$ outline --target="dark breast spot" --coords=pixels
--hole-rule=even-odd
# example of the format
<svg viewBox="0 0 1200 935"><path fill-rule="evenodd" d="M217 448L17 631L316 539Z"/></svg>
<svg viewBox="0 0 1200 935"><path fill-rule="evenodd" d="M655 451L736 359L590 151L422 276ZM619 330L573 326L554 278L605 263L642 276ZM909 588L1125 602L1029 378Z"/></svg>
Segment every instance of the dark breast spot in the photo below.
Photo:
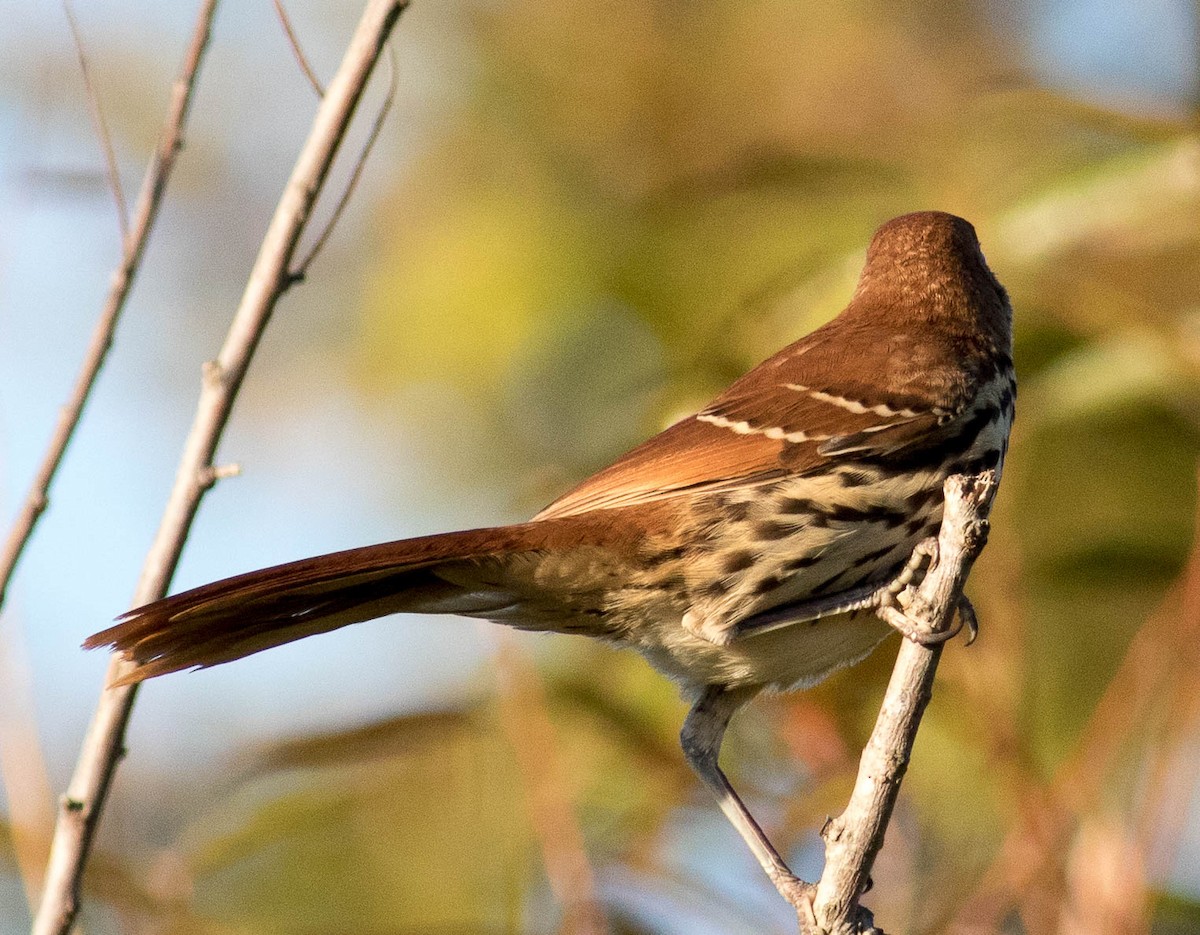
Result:
<svg viewBox="0 0 1200 935"><path fill-rule="evenodd" d="M796 571L811 567L820 561L820 557L814 554L810 554L789 560L784 564L783 569L789 572Z"/></svg>
<svg viewBox="0 0 1200 935"><path fill-rule="evenodd" d="M774 575L769 575L756 582L753 589L754 593L760 595L768 593L776 589L783 583L782 579Z"/></svg>
<svg viewBox="0 0 1200 935"><path fill-rule="evenodd" d="M869 553L857 559L853 563L853 567L861 567L875 563L894 550L896 544L890 544Z"/></svg>
<svg viewBox="0 0 1200 935"><path fill-rule="evenodd" d="M773 521L763 521L754 525L753 529L755 538L765 541L772 541L786 538L796 531L796 527L790 524Z"/></svg>
<svg viewBox="0 0 1200 935"><path fill-rule="evenodd" d="M914 511L919 509L937 497L942 492L940 486L930 486L919 490L908 496L904 502L906 507L909 512Z"/></svg>
<svg viewBox="0 0 1200 935"><path fill-rule="evenodd" d="M845 572L844 570L819 583L810 589L810 593L814 595L819 595L832 589Z"/></svg>
<svg viewBox="0 0 1200 935"><path fill-rule="evenodd" d="M746 520L751 510L751 503L748 501L727 501L721 504L721 511L725 518L732 522L742 522Z"/></svg>
<svg viewBox="0 0 1200 935"><path fill-rule="evenodd" d="M851 523L861 522L869 520L869 511L855 508L842 504L833 504L828 511L828 515L832 520L840 522Z"/></svg>
<svg viewBox="0 0 1200 935"><path fill-rule="evenodd" d="M723 557L721 564L721 571L727 574L742 571L752 566L758 559L757 554L749 550L737 550Z"/></svg>
<svg viewBox="0 0 1200 935"><path fill-rule="evenodd" d="M666 562L677 561L681 559L685 556L687 550L685 546L679 546L653 552L643 552L642 558L645 564L652 567Z"/></svg>
<svg viewBox="0 0 1200 935"><path fill-rule="evenodd" d="M873 479L873 475L868 472L849 469L838 471L837 475L842 487L846 488L859 487L871 483Z"/></svg>

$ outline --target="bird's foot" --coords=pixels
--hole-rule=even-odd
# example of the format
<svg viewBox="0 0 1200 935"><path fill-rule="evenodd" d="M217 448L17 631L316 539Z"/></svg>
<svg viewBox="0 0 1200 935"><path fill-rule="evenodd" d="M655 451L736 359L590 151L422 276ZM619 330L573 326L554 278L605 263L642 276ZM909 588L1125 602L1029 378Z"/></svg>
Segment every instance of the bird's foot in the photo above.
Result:
<svg viewBox="0 0 1200 935"><path fill-rule="evenodd" d="M938 539L931 537L918 543L901 573L878 593L877 615L906 638L921 645L928 646L939 645L953 638L966 627L968 633L967 646L974 642L978 634L978 621L972 606L965 596L960 596L952 626L934 631L929 624L923 603L919 598L914 581L919 573L918 585L925 574L936 566L938 559Z"/></svg>

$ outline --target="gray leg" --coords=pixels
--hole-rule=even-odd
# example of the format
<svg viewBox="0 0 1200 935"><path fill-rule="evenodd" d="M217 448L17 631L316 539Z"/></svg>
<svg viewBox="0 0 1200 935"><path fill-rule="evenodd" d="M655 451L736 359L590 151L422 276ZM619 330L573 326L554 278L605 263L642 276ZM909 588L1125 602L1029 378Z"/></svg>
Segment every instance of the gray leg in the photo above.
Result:
<svg viewBox="0 0 1200 935"><path fill-rule="evenodd" d="M687 761L701 779L714 793L723 812L750 848L756 858L781 894L794 906L811 913L812 886L795 877L730 784L719 766L719 753L725 731L733 714L758 693L759 688L732 690L711 686L705 689L688 714L681 732L681 745Z"/></svg>

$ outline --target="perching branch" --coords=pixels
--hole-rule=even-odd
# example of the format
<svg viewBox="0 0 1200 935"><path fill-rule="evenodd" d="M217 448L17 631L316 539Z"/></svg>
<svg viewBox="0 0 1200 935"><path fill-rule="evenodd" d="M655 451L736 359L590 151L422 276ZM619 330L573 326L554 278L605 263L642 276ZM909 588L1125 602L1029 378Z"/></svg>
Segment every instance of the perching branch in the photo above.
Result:
<svg viewBox="0 0 1200 935"><path fill-rule="evenodd" d="M816 887L809 927L814 935L883 935L857 901L868 885L873 860L880 849L909 759L924 708L929 701L942 643L923 645L906 638L902 643L877 722L861 758L859 772L849 804L840 816L829 821L822 833L826 843L826 867ZM956 612L973 614L962 592L970 568L987 540L987 517L998 478L990 470L974 478L956 474L945 482L945 510L938 542L938 559L917 589L910 588L899 597L906 616L928 634L948 631Z"/></svg>
<svg viewBox="0 0 1200 935"><path fill-rule="evenodd" d="M155 539L146 557L134 596L134 606L160 598L165 593L201 498L219 473L212 461L239 387L279 297L293 281L287 272L295 249L359 99L395 21L407 4L406 0L369 0L337 73L319 107L308 138L299 155L266 234L243 295L217 359L205 367L196 415L185 444L174 484ZM130 686L103 690L57 821L43 898L34 926L34 935L66 935L77 912L81 878L107 794L123 749L123 738L137 689ZM127 671L128 663L114 655L107 670L110 684Z"/></svg>

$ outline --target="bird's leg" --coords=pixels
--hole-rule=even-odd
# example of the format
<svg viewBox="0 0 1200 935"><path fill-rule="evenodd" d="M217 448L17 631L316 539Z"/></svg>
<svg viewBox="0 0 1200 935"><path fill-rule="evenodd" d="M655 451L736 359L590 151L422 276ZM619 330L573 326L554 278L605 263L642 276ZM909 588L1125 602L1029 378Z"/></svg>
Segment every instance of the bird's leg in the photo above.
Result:
<svg viewBox="0 0 1200 935"><path fill-rule="evenodd" d="M798 878L793 874L735 791L719 766L719 754L725 732L732 715L757 693L758 689L729 690L718 686L708 686L694 704L685 721L681 733L681 745L687 761L703 782L712 790L723 812L750 848L754 855L777 889L799 912L811 914L811 903L814 887Z"/></svg>

